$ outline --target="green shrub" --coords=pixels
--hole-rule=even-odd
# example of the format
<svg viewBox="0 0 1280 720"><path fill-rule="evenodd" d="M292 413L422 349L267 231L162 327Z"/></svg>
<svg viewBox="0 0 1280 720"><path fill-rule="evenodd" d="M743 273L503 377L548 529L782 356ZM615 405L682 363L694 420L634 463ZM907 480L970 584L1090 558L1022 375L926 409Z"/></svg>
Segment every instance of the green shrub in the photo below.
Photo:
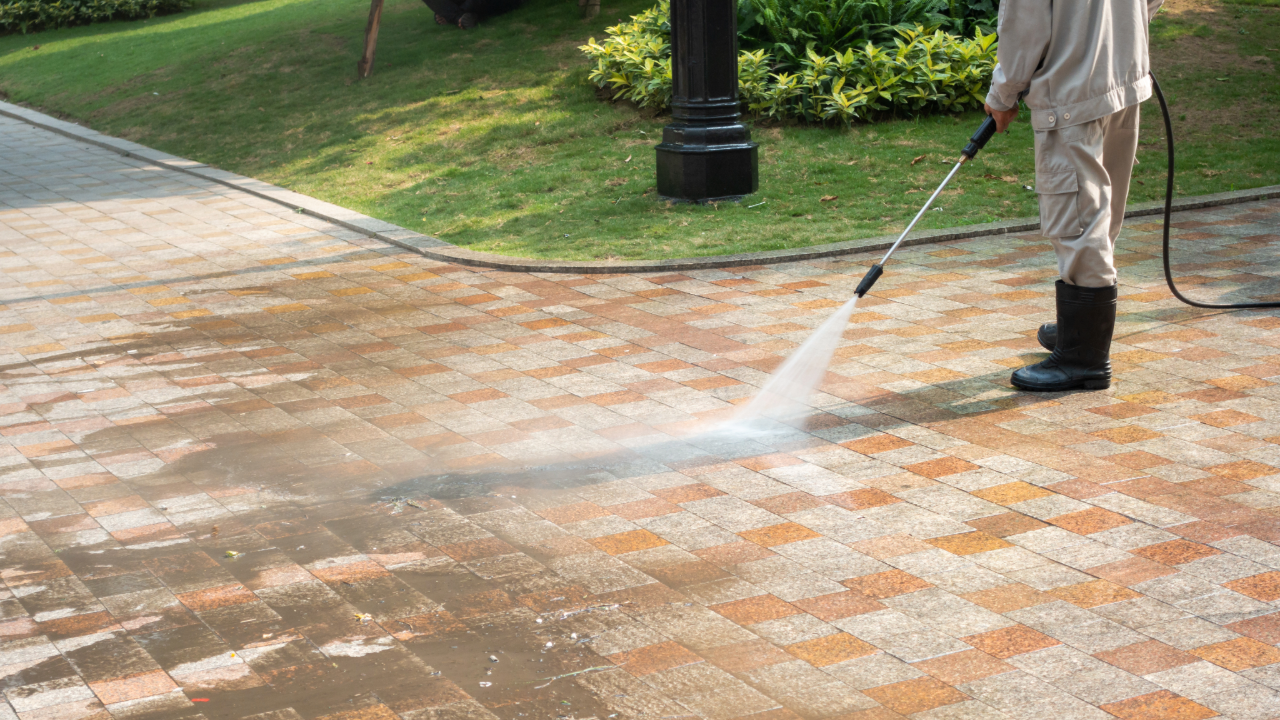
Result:
<svg viewBox="0 0 1280 720"><path fill-rule="evenodd" d="M765 50L784 64L798 64L808 49L825 55L870 42L880 45L892 43L899 28L920 25L928 27L941 26L948 19L941 13L946 4L945 0L740 0L738 5L740 42L743 47Z"/></svg>
<svg viewBox="0 0 1280 720"><path fill-rule="evenodd" d="M947 7L950 29L958 34L965 35L979 29L989 33L995 31L997 16L999 8L999 0L947 0Z"/></svg>
<svg viewBox="0 0 1280 720"><path fill-rule="evenodd" d="M981 106L995 63L995 36L978 29L972 40L918 25L912 28L897 28L891 48L868 43L827 54L808 48L791 71L775 66L775 59L764 50L741 51L738 64L740 97L750 111L769 118L795 118L813 122L837 122L872 121L880 117L956 111ZM580 49L596 63L588 78L598 86L611 88L615 98L630 100L642 107L666 108L671 98L671 56L667 0L662 0L658 5L624 23L606 30L610 34L599 44L593 38Z"/></svg>
<svg viewBox="0 0 1280 720"><path fill-rule="evenodd" d="M160 14L175 12L188 8L193 4L191 0L0 0L0 34L19 32L24 34L41 30L121 19L125 20L147 18Z"/></svg>
<svg viewBox="0 0 1280 720"><path fill-rule="evenodd" d="M860 47L868 42L881 46L891 46L901 30L922 26L930 29L940 27L959 35L967 35L980 28L990 32L994 25L999 0L738 0L738 14L740 46L746 49L765 49L782 66L792 70L811 49L822 55L841 52L850 47Z"/></svg>
<svg viewBox="0 0 1280 720"><path fill-rule="evenodd" d="M672 92L669 11L669 0L660 0L659 4L631 18L632 22L619 24L606 30L608 34L602 43L597 43L593 37L580 49L597 63L588 78L600 88L611 87L615 99L630 100L640 107L668 107Z"/></svg>

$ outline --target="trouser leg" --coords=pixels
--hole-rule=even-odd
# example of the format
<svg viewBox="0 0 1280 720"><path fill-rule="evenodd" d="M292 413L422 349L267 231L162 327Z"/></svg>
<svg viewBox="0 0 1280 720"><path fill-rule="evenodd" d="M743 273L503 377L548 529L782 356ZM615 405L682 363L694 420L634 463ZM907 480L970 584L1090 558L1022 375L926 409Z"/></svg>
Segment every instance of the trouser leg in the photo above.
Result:
<svg viewBox="0 0 1280 720"><path fill-rule="evenodd" d="M461 7L463 12L472 13L485 18L491 17L508 12L517 8L520 4L519 0L463 0Z"/></svg>
<svg viewBox="0 0 1280 720"><path fill-rule="evenodd" d="M1103 132L1103 166L1110 180L1111 194L1109 237L1113 248L1122 227L1136 156L1140 110L1140 105L1133 105L1104 118L1107 124Z"/></svg>
<svg viewBox="0 0 1280 720"><path fill-rule="evenodd" d="M447 23L451 24L455 24L464 11L456 3L451 0L423 0L424 3L436 14L444 18Z"/></svg>
<svg viewBox="0 0 1280 720"><path fill-rule="evenodd" d="M1042 233L1053 241L1061 277L1066 283L1086 287L1108 287L1115 284L1114 243L1121 227L1136 147L1138 109L1134 106L1097 120L1071 127L1036 133L1036 177L1041 211Z"/></svg>

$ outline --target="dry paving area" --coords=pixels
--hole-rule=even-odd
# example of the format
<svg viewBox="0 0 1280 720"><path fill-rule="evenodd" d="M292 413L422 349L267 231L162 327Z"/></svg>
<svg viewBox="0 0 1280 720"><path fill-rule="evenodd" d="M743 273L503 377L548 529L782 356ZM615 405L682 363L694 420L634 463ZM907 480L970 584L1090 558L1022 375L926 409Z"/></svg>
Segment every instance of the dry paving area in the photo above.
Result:
<svg viewBox="0 0 1280 720"><path fill-rule="evenodd" d="M854 316L809 417L753 438L698 433L729 415L854 287L872 257L670 274L619 275L515 274L437 263L222 186L0 119L0 691L0 720L223 720L428 720L642 718L917 720L1271 720L1280 716L1280 313L1194 310L1175 302L1161 283L1158 224L1133 222L1121 240L1122 290L1110 391L1033 396L1009 387L1009 369L1041 356L1033 331L1052 316L1053 252L1040 236L999 237L906 249ZM1272 200L1177 215L1175 273L1197 298L1235 300L1276 296L1280 203Z"/></svg>

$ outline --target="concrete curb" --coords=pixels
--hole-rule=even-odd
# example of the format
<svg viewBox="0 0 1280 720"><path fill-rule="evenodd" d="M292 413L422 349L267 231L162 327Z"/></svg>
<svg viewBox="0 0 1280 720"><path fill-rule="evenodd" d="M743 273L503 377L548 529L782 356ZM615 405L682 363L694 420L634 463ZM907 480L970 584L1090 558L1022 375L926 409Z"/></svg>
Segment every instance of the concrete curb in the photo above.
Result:
<svg viewBox="0 0 1280 720"><path fill-rule="evenodd" d="M120 139L16 105L0 101L0 115L167 169L197 176L280 204L436 260L470 266L521 272L601 274L695 270L803 261L862 252L880 252L888 249L897 237L890 235L784 250L652 261L556 261L514 257L473 251L308 196ZM1039 218L1020 219L919 232L904 241L903 247L1038 230ZM1280 197L1280 185L1254 189L1175 199L1172 208L1176 212ZM1133 205L1126 211L1126 218L1163 214L1163 201Z"/></svg>

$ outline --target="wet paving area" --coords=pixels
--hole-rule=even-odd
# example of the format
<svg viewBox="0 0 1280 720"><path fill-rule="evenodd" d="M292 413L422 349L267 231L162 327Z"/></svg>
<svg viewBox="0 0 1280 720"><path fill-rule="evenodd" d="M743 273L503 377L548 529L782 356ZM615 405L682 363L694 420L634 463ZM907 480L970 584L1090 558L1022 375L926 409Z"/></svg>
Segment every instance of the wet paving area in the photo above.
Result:
<svg viewBox="0 0 1280 720"><path fill-rule="evenodd" d="M1172 298L1160 279L1159 224L1134 220L1120 241L1121 308L1114 354L1117 381L1109 391L1034 396L1011 389L1009 371L1042 356L1033 333L1052 316L1054 263L1048 242L1033 234L906 248L854 315L811 412L757 436L697 433L730 415L854 288L871 256L676 274L582 275L495 272L435 262L222 186L95 149L0 119L0 691L0 720L170 719L361 720L688 718L790 720L1200 719L1270 720L1280 713L1280 313L1189 309ZM1268 200L1177 215L1174 271L1189 294L1214 301L1280 297L1280 202Z"/></svg>

